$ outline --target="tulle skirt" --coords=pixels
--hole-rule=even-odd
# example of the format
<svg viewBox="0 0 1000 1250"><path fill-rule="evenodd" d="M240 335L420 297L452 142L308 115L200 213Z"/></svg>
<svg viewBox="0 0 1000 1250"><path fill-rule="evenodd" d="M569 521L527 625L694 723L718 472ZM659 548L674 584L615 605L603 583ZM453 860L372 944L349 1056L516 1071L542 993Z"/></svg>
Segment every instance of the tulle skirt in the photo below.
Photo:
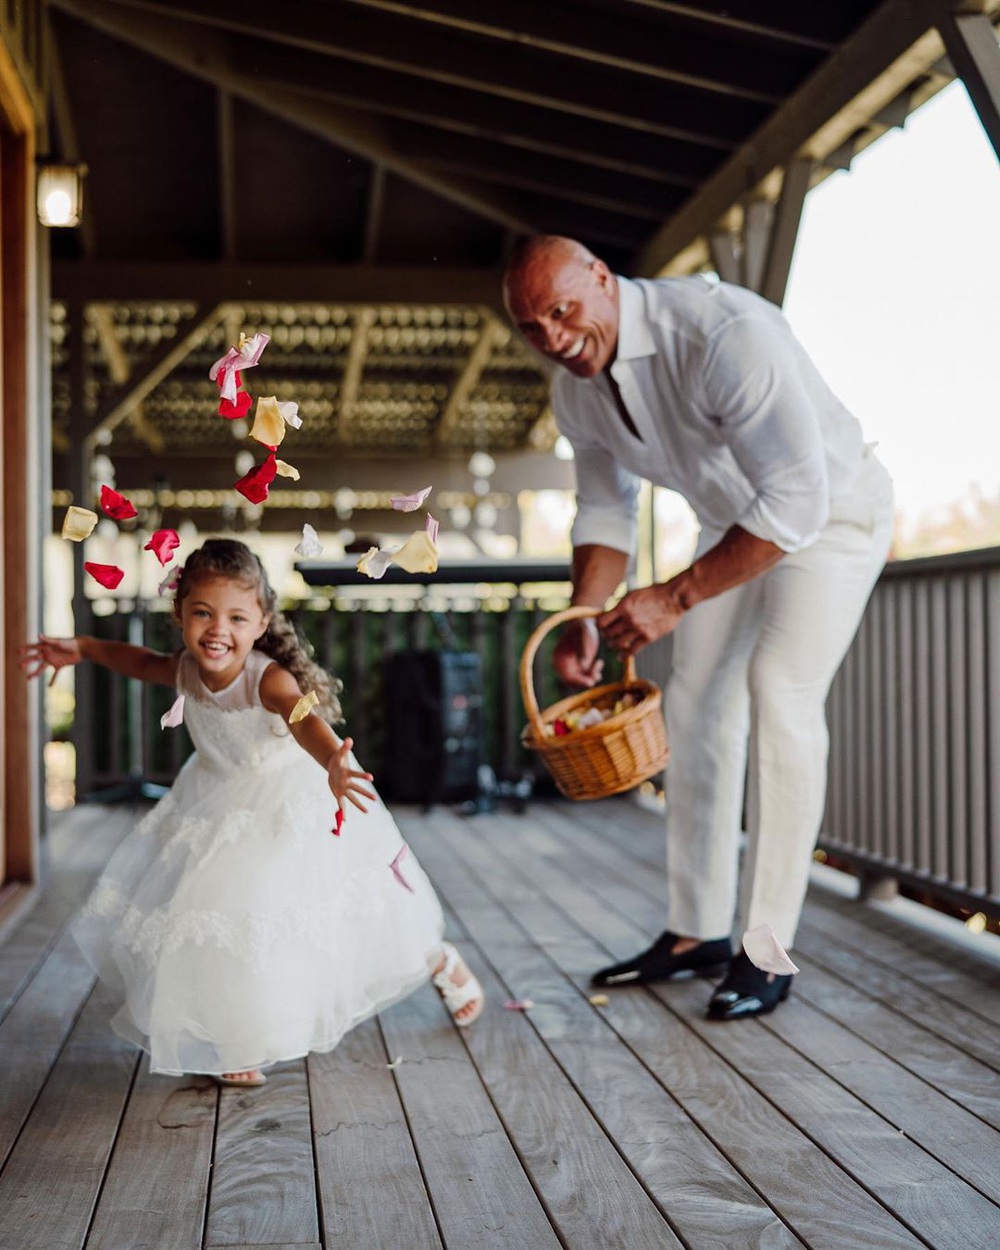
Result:
<svg viewBox="0 0 1000 1250"><path fill-rule="evenodd" d="M112 1021L116 1031L150 1051L152 1071L173 1074L241 1071L333 1048L351 1027L403 997L429 978L429 962L441 947L444 917L434 891L381 802L363 814L349 805L341 837L331 835L336 808L324 771L293 742L268 769L226 770L208 767L192 756L170 792L119 846L75 925L75 937L99 975L116 989L123 1003ZM390 867L402 849L397 873Z"/></svg>

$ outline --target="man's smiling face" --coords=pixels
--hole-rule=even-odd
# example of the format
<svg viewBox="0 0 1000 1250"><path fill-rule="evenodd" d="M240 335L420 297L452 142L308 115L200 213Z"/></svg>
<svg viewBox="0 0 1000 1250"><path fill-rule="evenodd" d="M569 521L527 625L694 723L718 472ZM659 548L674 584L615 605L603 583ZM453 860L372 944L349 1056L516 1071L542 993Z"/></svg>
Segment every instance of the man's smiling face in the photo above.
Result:
<svg viewBox="0 0 1000 1250"><path fill-rule="evenodd" d="M515 268L508 272L504 286L505 301L511 316L521 334L538 351L581 378L590 378L605 369L615 357L618 336L619 310L617 282L603 261L593 257L580 245L567 241L530 254Z"/></svg>

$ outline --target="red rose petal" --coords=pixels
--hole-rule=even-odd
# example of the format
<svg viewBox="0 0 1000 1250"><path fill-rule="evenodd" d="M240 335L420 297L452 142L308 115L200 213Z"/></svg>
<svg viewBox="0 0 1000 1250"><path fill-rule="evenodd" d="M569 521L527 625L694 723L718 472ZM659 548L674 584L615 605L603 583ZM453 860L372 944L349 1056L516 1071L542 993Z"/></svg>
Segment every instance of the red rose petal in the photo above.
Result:
<svg viewBox="0 0 1000 1250"><path fill-rule="evenodd" d="M334 827L331 831L334 836L340 836L344 820L344 813L343 809L338 807L336 814Z"/></svg>
<svg viewBox="0 0 1000 1250"><path fill-rule="evenodd" d="M252 503L261 503L267 499L269 487L277 473L275 454L271 453L263 462L252 469L234 485L234 489L241 493Z"/></svg>
<svg viewBox="0 0 1000 1250"><path fill-rule="evenodd" d="M143 549L153 551L162 566L168 565L173 556L173 553L181 543L176 530L157 530Z"/></svg>
<svg viewBox="0 0 1000 1250"><path fill-rule="evenodd" d="M100 505L103 511L110 517L117 520L131 519L138 515L135 507L126 497L106 485L102 485L100 492Z"/></svg>
<svg viewBox="0 0 1000 1250"><path fill-rule="evenodd" d="M102 585L109 589L117 588L124 576L124 571L117 566L100 564L92 562L84 562L84 569Z"/></svg>
<svg viewBox="0 0 1000 1250"><path fill-rule="evenodd" d="M218 408L219 415L230 421L244 417L252 405L252 397L247 391L239 391L234 404L223 398Z"/></svg>

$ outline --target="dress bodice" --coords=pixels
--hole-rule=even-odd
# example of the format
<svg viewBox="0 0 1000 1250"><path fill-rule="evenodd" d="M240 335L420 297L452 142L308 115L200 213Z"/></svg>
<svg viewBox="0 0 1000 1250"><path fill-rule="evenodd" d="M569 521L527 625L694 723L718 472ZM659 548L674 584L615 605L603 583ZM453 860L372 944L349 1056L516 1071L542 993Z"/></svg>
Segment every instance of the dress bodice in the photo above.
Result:
<svg viewBox="0 0 1000 1250"><path fill-rule="evenodd" d="M282 718L261 706L259 692L260 679L272 659L258 651L252 651L243 670L231 684L220 691L212 692L202 681L194 659L185 651L178 662L177 689L185 696L184 721L196 749L198 763L205 767L227 771L243 768L261 769L280 766L301 751Z"/></svg>

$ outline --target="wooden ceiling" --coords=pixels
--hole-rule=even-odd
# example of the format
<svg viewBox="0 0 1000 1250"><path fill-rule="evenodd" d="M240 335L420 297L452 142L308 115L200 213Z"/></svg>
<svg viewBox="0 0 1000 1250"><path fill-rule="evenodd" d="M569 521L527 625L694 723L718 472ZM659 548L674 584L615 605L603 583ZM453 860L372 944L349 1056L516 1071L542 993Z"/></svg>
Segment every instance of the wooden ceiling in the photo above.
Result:
<svg viewBox="0 0 1000 1250"><path fill-rule="evenodd" d="M498 271L517 236L537 231L575 234L625 273L693 269L707 260L706 233L747 195L767 194L776 169L807 148L820 178L891 126L948 78L939 43L925 39L931 0L684 0L224 0L50 0L50 150L89 165L83 226L52 234L53 394L57 446L69 454L80 436L94 436L139 476L162 464L178 480L183 459L232 457L232 431L216 418L207 367L242 328L273 335L251 390L297 400L306 416L299 449L332 465L385 455L467 458L470 450L546 450L553 442L544 364L508 332L499 305ZM82 343L84 363L73 375L73 341Z"/></svg>

